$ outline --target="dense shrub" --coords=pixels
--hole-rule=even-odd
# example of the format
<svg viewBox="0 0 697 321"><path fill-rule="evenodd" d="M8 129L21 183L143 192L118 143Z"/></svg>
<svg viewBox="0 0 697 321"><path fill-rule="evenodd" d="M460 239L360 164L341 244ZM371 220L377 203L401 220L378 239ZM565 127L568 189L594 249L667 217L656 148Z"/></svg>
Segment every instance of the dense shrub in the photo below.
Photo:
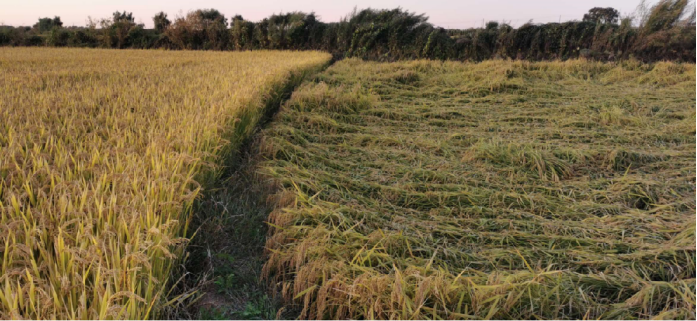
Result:
<svg viewBox="0 0 697 321"><path fill-rule="evenodd" d="M58 47L62 47L68 45L69 40L72 34L67 30L63 28L56 26L48 33L48 37L46 39L47 45L52 46Z"/></svg>
<svg viewBox="0 0 697 321"><path fill-rule="evenodd" d="M212 50L223 50L228 49L229 37L229 33L227 27L227 20L221 13L214 9L192 11L185 16L176 18L173 24L166 29L164 34L168 39L173 49Z"/></svg>
<svg viewBox="0 0 697 321"><path fill-rule="evenodd" d="M98 44L98 40L93 31L92 30L80 28L81 29L76 29L71 32L68 41L68 46L75 47L96 47Z"/></svg>
<svg viewBox="0 0 697 321"><path fill-rule="evenodd" d="M45 43L45 37L40 35L29 34L24 38L18 38L15 45L18 46L43 46Z"/></svg>
<svg viewBox="0 0 697 321"><path fill-rule="evenodd" d="M11 37L12 29L14 28L4 26L0 26L0 46L7 46L11 44Z"/></svg>
<svg viewBox="0 0 697 321"><path fill-rule="evenodd" d="M238 15L232 18L230 29L230 41L231 49L238 50L250 49L254 47L255 44L254 37L255 24L253 22L244 20L243 17Z"/></svg>

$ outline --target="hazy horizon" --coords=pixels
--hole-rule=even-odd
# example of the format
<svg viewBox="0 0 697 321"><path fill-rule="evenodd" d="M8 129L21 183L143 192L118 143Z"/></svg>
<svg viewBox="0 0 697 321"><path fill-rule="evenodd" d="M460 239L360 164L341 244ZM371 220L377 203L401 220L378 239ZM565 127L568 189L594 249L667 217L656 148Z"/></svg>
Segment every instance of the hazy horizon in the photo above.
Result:
<svg viewBox="0 0 697 321"><path fill-rule="evenodd" d="M633 14L640 0L591 0L587 1L557 0L520 1L506 0L468 0L458 1L436 0L429 1L361 0L339 3L315 0L282 1L278 0L236 1L208 0L193 2L181 0L163 1L141 1L127 0L114 5L114 1L98 0L94 1L80 0L66 0L59 3L49 0L5 0L0 6L0 24L19 26L30 26L36 23L40 17L60 16L65 26L84 26L88 17L95 19L109 18L114 11L124 11L133 12L136 22L145 24L147 29L153 26L152 18L157 12L164 11L173 21L176 16L198 9L215 8L229 18L238 14L251 21L258 21L273 14L296 11L313 12L324 22L338 21L356 8L390 9L400 7L406 10L428 16L429 22L437 26L447 28L468 28L482 26L485 21L505 21L516 27L531 20L537 23L576 20L580 20L589 9L595 7L613 7L623 15Z"/></svg>

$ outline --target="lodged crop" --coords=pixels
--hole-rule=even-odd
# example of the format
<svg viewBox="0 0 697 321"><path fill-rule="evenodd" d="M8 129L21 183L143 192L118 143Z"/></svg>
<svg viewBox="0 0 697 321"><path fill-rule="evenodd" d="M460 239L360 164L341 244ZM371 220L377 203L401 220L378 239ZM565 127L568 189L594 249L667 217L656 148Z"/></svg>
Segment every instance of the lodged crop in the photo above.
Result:
<svg viewBox="0 0 697 321"><path fill-rule="evenodd" d="M643 64L633 61L602 63L574 60L562 62L517 62L497 60L478 63L419 61L384 64L347 59L336 64L296 91L264 134L258 147L265 160L259 170L278 184L277 208L269 218L273 230L267 244L269 255L263 273L301 313L299 317L311 319L695 319L695 64Z"/></svg>

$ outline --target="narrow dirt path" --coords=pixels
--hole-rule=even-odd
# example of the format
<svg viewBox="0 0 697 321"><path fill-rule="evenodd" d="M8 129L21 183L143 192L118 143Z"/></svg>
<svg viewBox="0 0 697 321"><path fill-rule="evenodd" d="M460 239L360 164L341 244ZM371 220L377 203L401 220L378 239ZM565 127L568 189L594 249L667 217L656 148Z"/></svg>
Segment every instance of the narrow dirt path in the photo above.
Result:
<svg viewBox="0 0 697 321"><path fill-rule="evenodd" d="M255 158L246 151L237 161L234 171L223 180L216 189L209 191L196 210L197 214L192 224L198 231L190 246L187 270L196 273L197 277L193 280L202 295L189 311L193 319L275 319L278 305L264 283L260 282L260 274L264 261L264 247L267 231L265 222L271 209L265 200L270 190L255 176Z"/></svg>
<svg viewBox="0 0 697 321"><path fill-rule="evenodd" d="M201 198L195 205L190 228L193 234L181 272L182 278L172 296L188 297L173 310L172 317L183 319L262 319L293 318L298 312L288 311L278 314L281 304L275 297L274 289L269 289L265 282L260 281L260 273L265 260L264 248L267 236L267 218L273 207L267 201L267 197L273 192L272 188L256 174L257 157L254 148L260 130L265 127L302 81L292 80L281 95L270 99L265 117L260 120L255 133L243 143L238 153L225 162L225 172L215 186L202 194ZM306 81L323 70L302 77ZM325 68L334 63L334 58Z"/></svg>

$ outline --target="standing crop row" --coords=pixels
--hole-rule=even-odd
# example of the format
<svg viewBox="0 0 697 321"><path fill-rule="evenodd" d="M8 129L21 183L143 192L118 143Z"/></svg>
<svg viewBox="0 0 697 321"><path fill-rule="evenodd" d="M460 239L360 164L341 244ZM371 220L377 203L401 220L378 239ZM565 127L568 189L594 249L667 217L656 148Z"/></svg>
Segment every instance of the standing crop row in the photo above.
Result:
<svg viewBox="0 0 697 321"><path fill-rule="evenodd" d="M64 319L147 318L155 316L165 301L172 264L181 252L192 203L205 185L215 178L217 164L256 123L262 114L265 100L275 94L293 75L321 66L328 61L328 54L287 52L223 53L206 52L120 51L81 49L35 49L0 48L0 254L2 261L0 277L0 318Z"/></svg>

